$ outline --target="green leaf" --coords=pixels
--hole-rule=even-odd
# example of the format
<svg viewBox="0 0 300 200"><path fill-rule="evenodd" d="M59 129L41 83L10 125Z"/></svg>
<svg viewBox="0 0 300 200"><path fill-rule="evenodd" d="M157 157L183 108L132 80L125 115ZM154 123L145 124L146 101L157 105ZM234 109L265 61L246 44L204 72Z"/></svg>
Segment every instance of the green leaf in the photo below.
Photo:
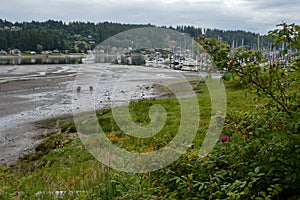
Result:
<svg viewBox="0 0 300 200"><path fill-rule="evenodd" d="M269 161L272 162L277 160L277 157L273 156L269 158Z"/></svg>
<svg viewBox="0 0 300 200"><path fill-rule="evenodd" d="M255 173L258 174L259 172L259 167L256 167L255 169Z"/></svg>
<svg viewBox="0 0 300 200"><path fill-rule="evenodd" d="M253 177L256 175L254 172L250 172L249 171L248 176Z"/></svg>

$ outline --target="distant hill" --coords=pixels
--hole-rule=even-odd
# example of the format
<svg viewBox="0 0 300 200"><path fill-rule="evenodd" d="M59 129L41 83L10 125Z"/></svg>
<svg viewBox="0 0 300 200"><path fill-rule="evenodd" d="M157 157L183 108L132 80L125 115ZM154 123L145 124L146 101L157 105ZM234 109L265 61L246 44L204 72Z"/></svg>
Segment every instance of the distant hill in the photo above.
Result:
<svg viewBox="0 0 300 200"><path fill-rule="evenodd" d="M67 23L60 21L49 20L45 22L39 22L35 21L29 22L15 22L15 23L0 19L0 50L19 49L22 51L63 50L67 50L70 52L85 52L90 49L92 49L98 44L112 36L120 32L136 28L149 27L149 26L153 27L156 25L146 24L126 24L107 22L95 23L78 21ZM207 29L190 26L178 26L176 27L167 27L171 29L186 33L195 38L202 34L206 34L206 36L221 39L230 45L239 46L244 45L250 48L258 48L258 34L253 33L240 30L236 31L229 30L227 31L215 29ZM265 48L269 47L270 39L265 36L260 36L260 48L264 47Z"/></svg>

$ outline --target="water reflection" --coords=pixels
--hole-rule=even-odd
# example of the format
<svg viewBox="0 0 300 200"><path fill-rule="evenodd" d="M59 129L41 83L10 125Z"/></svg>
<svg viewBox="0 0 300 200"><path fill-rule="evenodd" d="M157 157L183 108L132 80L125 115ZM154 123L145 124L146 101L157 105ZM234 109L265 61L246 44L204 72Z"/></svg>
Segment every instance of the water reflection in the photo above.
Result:
<svg viewBox="0 0 300 200"><path fill-rule="evenodd" d="M82 64L82 58L80 57L75 56L75 57L70 56L66 57L51 57L44 56L40 57L6 57L0 58L0 65L14 65L39 64Z"/></svg>

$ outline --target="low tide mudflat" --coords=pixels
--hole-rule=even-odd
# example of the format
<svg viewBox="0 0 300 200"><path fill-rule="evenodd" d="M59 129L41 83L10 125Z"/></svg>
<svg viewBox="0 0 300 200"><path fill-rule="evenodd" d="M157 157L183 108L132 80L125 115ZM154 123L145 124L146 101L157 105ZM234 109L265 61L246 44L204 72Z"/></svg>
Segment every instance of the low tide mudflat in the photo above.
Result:
<svg viewBox="0 0 300 200"><path fill-rule="evenodd" d="M148 98L154 95L153 84L162 84L163 81L175 81L180 75L183 78L200 78L206 74L191 72L179 72L169 69L164 69L134 66L134 71L132 66L110 66L98 64L84 64L80 65L76 64L66 64L64 65L6 65L0 66L0 149L0 163L11 163L17 160L19 156L33 150L36 145L41 141L35 138L45 131L37 126L35 122L68 114L72 114L72 100L77 100L75 95L79 95L76 91L76 79L81 68L89 69L92 74L99 73L98 79L93 81L96 83L92 92L89 88L89 85L82 85L82 90L80 95L85 95L91 97L95 100L95 108L100 109L111 106L111 100L115 99L115 106L126 103L130 100ZM127 99L124 99L124 94L127 94ZM122 83L120 87L120 79Z"/></svg>

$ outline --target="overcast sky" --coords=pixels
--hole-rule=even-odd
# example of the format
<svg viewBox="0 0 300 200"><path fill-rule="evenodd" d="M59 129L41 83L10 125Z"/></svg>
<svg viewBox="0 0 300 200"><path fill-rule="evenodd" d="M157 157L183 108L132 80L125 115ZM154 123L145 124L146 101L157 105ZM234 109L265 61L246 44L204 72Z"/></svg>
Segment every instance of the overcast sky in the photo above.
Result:
<svg viewBox="0 0 300 200"><path fill-rule="evenodd" d="M67 22L74 21L83 21L100 22L107 21L125 23L145 24L150 23L156 25L176 26L177 25L192 25L205 28L215 28L227 30L244 30L258 33L265 34L270 30L275 28L275 25L284 21L288 23L295 23L300 24L300 0L224 0L1 0L0 7L0 18L10 21L45 21L49 19L60 20Z"/></svg>

